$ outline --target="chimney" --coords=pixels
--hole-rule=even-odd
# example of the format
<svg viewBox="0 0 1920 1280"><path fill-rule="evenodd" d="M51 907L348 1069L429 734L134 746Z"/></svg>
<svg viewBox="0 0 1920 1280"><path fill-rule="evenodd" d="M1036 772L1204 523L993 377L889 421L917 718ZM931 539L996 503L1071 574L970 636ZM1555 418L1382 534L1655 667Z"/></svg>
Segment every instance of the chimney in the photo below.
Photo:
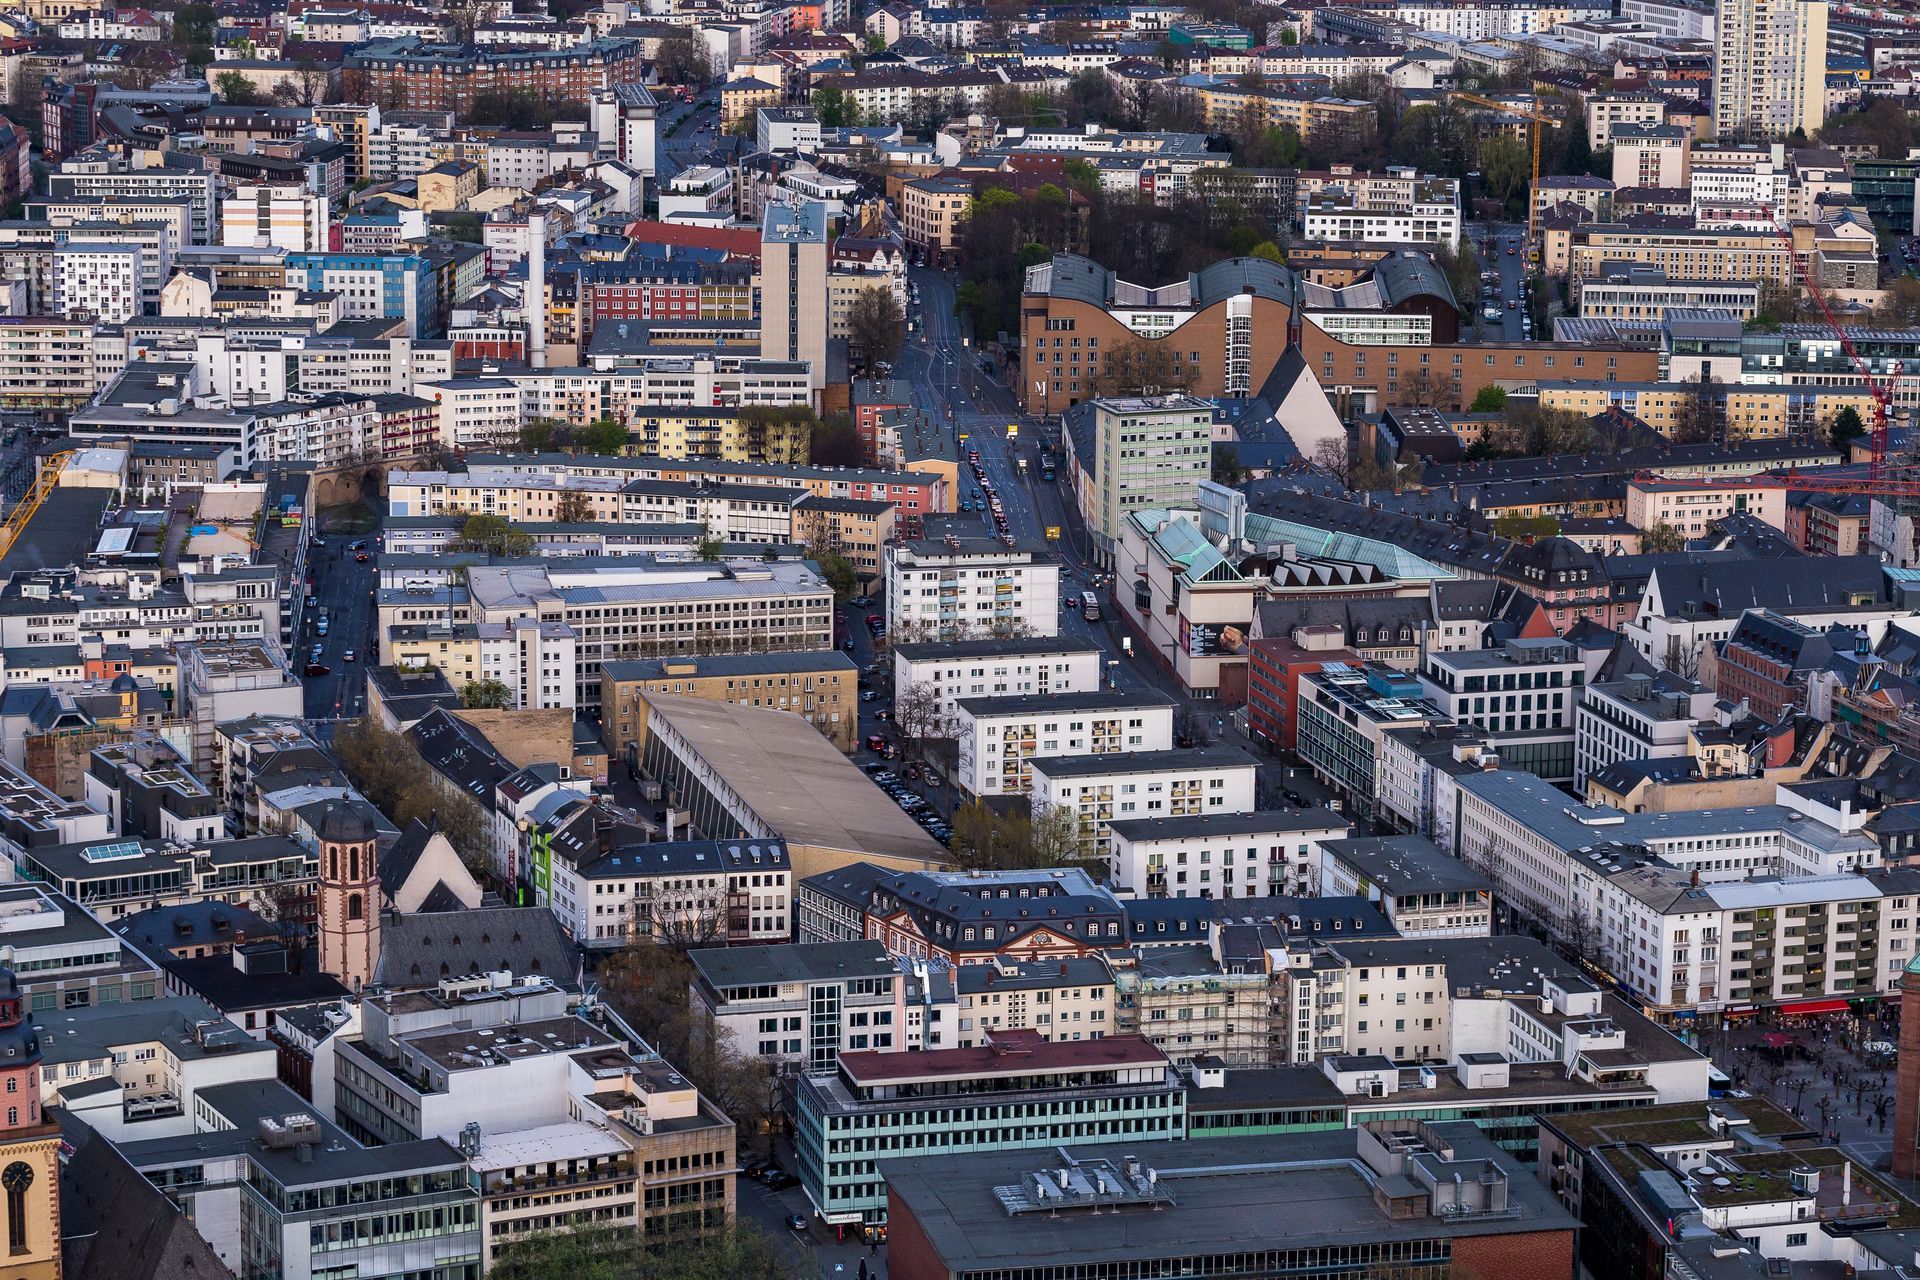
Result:
<svg viewBox="0 0 1920 1280"><path fill-rule="evenodd" d="M529 217L528 283L523 299L523 306L527 316L528 342L528 366L534 368L545 368L547 363L545 288L545 219L543 214L535 213Z"/></svg>
<svg viewBox="0 0 1920 1280"><path fill-rule="evenodd" d="M1690 872L1690 887L1695 888L1699 888L1701 881L1700 872L1697 867Z"/></svg>

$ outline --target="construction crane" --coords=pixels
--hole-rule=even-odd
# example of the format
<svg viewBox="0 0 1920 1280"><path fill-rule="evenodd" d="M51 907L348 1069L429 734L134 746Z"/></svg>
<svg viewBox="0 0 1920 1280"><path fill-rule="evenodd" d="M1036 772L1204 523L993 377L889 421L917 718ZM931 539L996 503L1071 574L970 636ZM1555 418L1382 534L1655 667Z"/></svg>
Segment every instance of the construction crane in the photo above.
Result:
<svg viewBox="0 0 1920 1280"><path fill-rule="evenodd" d="M1559 126L1562 122L1554 117L1467 91L1457 90L1449 92L1448 97L1528 120L1531 152L1531 163L1527 202L1528 206L1527 226L1528 244L1531 250L1536 229L1536 204L1534 193L1540 176L1541 132L1542 125Z"/></svg>
<svg viewBox="0 0 1920 1280"><path fill-rule="evenodd" d="M58 486L59 477L73 456L73 451L63 451L48 456L42 462L38 475L27 491L0 525L0 559L8 554L35 514L48 497Z"/></svg>

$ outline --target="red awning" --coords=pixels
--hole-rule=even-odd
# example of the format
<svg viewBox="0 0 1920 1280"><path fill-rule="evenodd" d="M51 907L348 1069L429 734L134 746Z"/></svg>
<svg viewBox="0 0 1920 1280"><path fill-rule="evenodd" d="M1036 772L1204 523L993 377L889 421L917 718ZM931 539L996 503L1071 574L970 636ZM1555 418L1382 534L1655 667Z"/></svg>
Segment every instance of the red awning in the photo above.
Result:
<svg viewBox="0 0 1920 1280"><path fill-rule="evenodd" d="M1785 1033L1767 1033L1762 1036L1763 1044L1770 1048L1785 1049L1794 1042L1795 1037Z"/></svg>
<svg viewBox="0 0 1920 1280"><path fill-rule="evenodd" d="M1846 999L1831 999L1784 1003L1778 1006L1778 1012L1789 1015L1809 1015L1845 1012L1849 1007Z"/></svg>

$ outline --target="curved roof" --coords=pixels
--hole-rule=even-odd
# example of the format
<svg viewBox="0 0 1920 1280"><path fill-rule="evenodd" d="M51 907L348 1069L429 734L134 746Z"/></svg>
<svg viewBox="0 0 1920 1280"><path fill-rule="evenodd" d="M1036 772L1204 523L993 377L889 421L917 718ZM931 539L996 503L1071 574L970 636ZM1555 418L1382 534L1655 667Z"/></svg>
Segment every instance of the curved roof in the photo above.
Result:
<svg viewBox="0 0 1920 1280"><path fill-rule="evenodd" d="M1283 265L1264 258L1238 257L1215 263L1191 275L1190 295L1194 309L1203 309L1234 295L1246 292L1291 306L1295 295L1293 272Z"/></svg>
<svg viewBox="0 0 1920 1280"><path fill-rule="evenodd" d="M1416 252L1404 252L1386 256L1376 266L1372 276L1383 306L1392 306L1410 298L1423 295L1438 298L1451 306L1458 305L1445 276L1428 255Z"/></svg>

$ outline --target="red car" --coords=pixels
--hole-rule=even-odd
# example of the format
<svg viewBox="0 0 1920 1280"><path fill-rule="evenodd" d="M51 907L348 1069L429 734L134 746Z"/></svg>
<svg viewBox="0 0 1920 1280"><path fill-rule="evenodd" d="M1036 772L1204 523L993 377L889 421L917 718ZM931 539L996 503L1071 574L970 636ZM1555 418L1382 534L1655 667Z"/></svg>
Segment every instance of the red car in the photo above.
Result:
<svg viewBox="0 0 1920 1280"><path fill-rule="evenodd" d="M868 735L867 742L868 749L878 752L882 751L885 744L884 739L878 734Z"/></svg>

